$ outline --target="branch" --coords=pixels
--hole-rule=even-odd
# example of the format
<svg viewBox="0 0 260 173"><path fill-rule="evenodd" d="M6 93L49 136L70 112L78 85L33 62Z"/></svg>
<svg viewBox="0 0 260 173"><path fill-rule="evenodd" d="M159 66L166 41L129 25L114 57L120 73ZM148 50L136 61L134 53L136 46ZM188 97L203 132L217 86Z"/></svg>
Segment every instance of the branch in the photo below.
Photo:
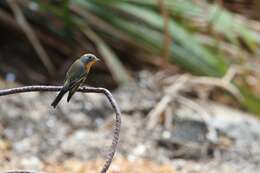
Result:
<svg viewBox="0 0 260 173"><path fill-rule="evenodd" d="M108 152L107 157L105 163L102 168L101 173L106 173L112 161L117 148L117 143L118 145L120 131L121 125L121 113L119 108L115 100L112 95L108 90L104 88L84 87L80 87L77 92L82 92L87 93L85 92L92 93L102 93L106 96L112 107L115 112L116 117L113 138L112 143L110 147L110 151ZM63 87L61 86L26 86L22 87L7 89L0 90L0 96L2 96L20 93L33 92L39 91L42 92L47 92L45 91L53 92L58 91ZM3 173L34 173L36 172L20 171L10 171L6 172Z"/></svg>
<svg viewBox="0 0 260 173"><path fill-rule="evenodd" d="M164 37L163 50L162 54L166 61L168 61L170 56L170 46L172 41L171 38L169 31L169 16L170 18L169 12L167 8L167 4L165 4L164 0L158 0L158 4L160 9L164 24L163 29Z"/></svg>
<svg viewBox="0 0 260 173"><path fill-rule="evenodd" d="M232 81L235 76L239 71L239 67L235 66L231 66L226 73L224 77L220 78L214 77L197 77L188 75L174 76L169 77L163 80L170 84L170 86L166 88L164 95L162 98L154 108L149 112L147 116L148 118L147 128L150 130L154 128L159 121L161 116L172 101L174 101L178 95L179 92L191 87L199 85L204 85L221 88L231 93L238 101L242 102L243 100L244 99L239 90L232 82ZM208 115L204 114L201 116L205 117ZM213 139L214 138L213 134L212 136L211 134L212 138ZM214 133L209 133L212 134Z"/></svg>
<svg viewBox="0 0 260 173"><path fill-rule="evenodd" d="M195 77L190 80L191 83L194 84L204 84L210 86L215 86L223 89L231 93L238 101L242 102L243 100L244 99L239 90L232 82L233 79L238 72L239 74L239 68L235 66L231 66L226 73L222 78L212 77Z"/></svg>
<svg viewBox="0 0 260 173"><path fill-rule="evenodd" d="M168 105L174 98L187 82L189 78L190 77L184 74L177 79L175 83L168 87L166 92L167 92L162 98L156 106L148 113L147 117L149 118L147 126L147 129L151 130L152 129L155 127L160 118L160 115L164 112Z"/></svg>

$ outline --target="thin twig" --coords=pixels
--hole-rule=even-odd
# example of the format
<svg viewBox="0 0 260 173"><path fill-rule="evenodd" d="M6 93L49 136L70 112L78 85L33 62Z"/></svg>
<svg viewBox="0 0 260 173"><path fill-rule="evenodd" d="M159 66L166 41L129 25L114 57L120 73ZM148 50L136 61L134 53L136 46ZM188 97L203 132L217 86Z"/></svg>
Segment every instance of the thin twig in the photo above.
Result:
<svg viewBox="0 0 260 173"><path fill-rule="evenodd" d="M149 129L153 129L158 122L160 118L160 115L164 112L168 105L174 98L177 94L184 86L187 82L189 78L187 75L181 75L176 81L176 82L171 85L167 90L165 95L164 96L155 107L155 108L150 111L147 117L149 118L147 128Z"/></svg>
<svg viewBox="0 0 260 173"><path fill-rule="evenodd" d="M167 107L165 111L165 120L164 125L167 130L170 130L172 126L173 117L173 113L175 110L175 105L170 105L172 106Z"/></svg>
<svg viewBox="0 0 260 173"><path fill-rule="evenodd" d="M121 113L119 108L115 100L112 95L108 90L104 88L84 87L79 87L78 92L98 93L102 93L106 96L110 103L114 111L116 116L115 125L112 143L110 147L110 151L108 152L106 160L104 165L102 168L101 173L106 173L112 161L117 148L117 143L118 145L120 131L121 125ZM31 92L37 92L35 91L46 92L46 91L53 92L58 91L63 87L61 86L25 86L23 87L22 87L7 89L0 90L0 96L22 93ZM10 171L7 173L21 173L21 171ZM23 171L22 172L32 173L34 172Z"/></svg>
<svg viewBox="0 0 260 173"><path fill-rule="evenodd" d="M17 0L7 0L7 2L13 12L18 23L20 25L28 39L31 43L34 48L40 59L47 69L50 75L54 75L56 70L49 57L45 50L41 44L32 28L30 26L23 14L22 11L16 1Z"/></svg>
<svg viewBox="0 0 260 173"><path fill-rule="evenodd" d="M165 4L164 0L158 0L158 4L160 8L161 12L164 22L164 37L163 52L163 56L166 61L169 59L170 53L171 37L169 33L169 12L166 5Z"/></svg>

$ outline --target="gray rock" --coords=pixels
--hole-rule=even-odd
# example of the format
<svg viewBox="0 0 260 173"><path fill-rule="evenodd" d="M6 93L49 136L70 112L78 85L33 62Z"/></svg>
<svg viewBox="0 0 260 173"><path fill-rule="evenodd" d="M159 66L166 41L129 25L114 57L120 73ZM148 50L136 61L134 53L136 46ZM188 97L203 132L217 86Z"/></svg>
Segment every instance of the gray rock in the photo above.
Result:
<svg viewBox="0 0 260 173"><path fill-rule="evenodd" d="M211 120L212 122L211 123L215 128L233 138L239 143L241 142L244 143L251 143L260 140L260 121L254 117L254 115L240 111L218 104L215 103L210 105L210 109L213 115Z"/></svg>

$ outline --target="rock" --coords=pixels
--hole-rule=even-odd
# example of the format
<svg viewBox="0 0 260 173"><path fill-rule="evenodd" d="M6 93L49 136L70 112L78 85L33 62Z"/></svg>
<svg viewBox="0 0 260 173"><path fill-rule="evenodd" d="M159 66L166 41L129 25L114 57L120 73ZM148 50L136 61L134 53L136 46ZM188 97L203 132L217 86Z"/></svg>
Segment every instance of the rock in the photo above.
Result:
<svg viewBox="0 0 260 173"><path fill-rule="evenodd" d="M194 158L202 158L208 155L212 156L217 151L221 151L224 157L231 157L234 159L246 157L248 150L253 153L255 153L251 159L259 162L260 158L257 154L260 150L255 148L255 146L259 146L260 140L260 121L252 115L218 104L211 102L208 108L210 117L207 123L203 120L197 112L191 111L186 107L179 107L176 112L176 115L173 115L173 123L172 121L173 128L169 131L162 131L161 136L158 140L159 145L163 146L169 151L168 153L169 157ZM214 128L217 132L217 143L212 143L207 137L209 126ZM238 155L237 151L241 152Z"/></svg>
<svg viewBox="0 0 260 173"><path fill-rule="evenodd" d="M31 157L24 158L20 161L23 168L29 170L37 170L42 169L43 165L41 161L36 157L30 156Z"/></svg>
<svg viewBox="0 0 260 173"><path fill-rule="evenodd" d="M251 143L259 140L260 142L260 122L258 119L254 118L254 115L236 110L220 104L218 104L214 103L210 104L210 109L213 115L212 117L211 124L217 129L221 132L226 134L232 138L236 140L236 142L241 143L239 142L246 143Z"/></svg>

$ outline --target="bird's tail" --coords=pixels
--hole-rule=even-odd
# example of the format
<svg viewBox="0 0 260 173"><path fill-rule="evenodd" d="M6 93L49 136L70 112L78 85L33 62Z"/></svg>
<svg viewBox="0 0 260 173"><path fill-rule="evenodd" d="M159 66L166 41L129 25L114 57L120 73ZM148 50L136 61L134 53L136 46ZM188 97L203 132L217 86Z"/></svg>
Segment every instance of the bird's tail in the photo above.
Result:
<svg viewBox="0 0 260 173"><path fill-rule="evenodd" d="M60 91L59 93L54 100L51 105L52 106L55 108L58 104L66 92L68 91L67 87L63 87Z"/></svg>

